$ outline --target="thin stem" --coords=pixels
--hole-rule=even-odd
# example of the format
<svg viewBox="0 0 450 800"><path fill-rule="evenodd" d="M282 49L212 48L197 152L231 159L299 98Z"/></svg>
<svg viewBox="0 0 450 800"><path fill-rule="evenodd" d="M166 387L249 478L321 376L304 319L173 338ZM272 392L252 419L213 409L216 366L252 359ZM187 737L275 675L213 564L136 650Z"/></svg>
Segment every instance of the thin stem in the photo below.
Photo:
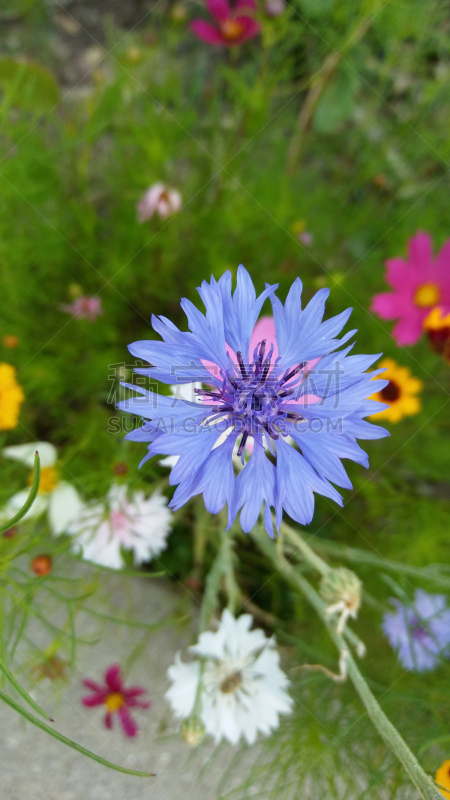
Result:
<svg viewBox="0 0 450 800"><path fill-rule="evenodd" d="M424 800L442 800L442 796L431 779L424 771L411 751L397 730L392 724L383 711L368 686L351 654L347 651L346 660L348 674L374 725L384 742L394 753L400 761ZM325 604L319 595L303 575L290 564L272 543L260 530L256 529L253 536L258 545L283 573L289 582L297 588L312 605L327 628L339 652L347 649L345 639L338 634L334 626L327 617L325 610Z"/></svg>
<svg viewBox="0 0 450 800"><path fill-rule="evenodd" d="M23 518L34 502L38 493L40 480L40 460L38 452L36 451L34 463L33 481L29 495L24 505L12 519L0 526L0 535L19 522Z"/></svg>
<svg viewBox="0 0 450 800"><path fill-rule="evenodd" d="M330 572L331 568L321 557L316 554L313 550L296 531L284 523L280 527L280 534L285 536L295 545L305 558L321 575L325 576Z"/></svg>

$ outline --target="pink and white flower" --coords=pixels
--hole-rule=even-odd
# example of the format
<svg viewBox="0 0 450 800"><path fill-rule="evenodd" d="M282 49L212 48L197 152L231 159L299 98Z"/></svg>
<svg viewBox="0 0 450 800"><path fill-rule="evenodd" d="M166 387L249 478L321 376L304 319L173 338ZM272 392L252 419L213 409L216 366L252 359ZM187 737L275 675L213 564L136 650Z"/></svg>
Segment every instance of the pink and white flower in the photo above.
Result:
<svg viewBox="0 0 450 800"><path fill-rule="evenodd" d="M125 564L121 549L132 552L135 567L149 561L167 547L167 540L172 521L172 515L167 506L167 499L157 490L147 499L142 491L133 493L129 499L127 486L114 484L109 492L105 503L84 504L77 518L72 522L67 531L73 538L72 550L82 555L83 559L114 569L121 569Z"/></svg>
<svg viewBox="0 0 450 800"><path fill-rule="evenodd" d="M378 294L373 299L371 309L383 319L389 320L398 319L392 334L398 345L411 345L418 341L423 331L423 323L434 306L450 307L450 238L433 259L431 235L418 231L408 242L408 259L396 258L386 261L386 280L394 292Z"/></svg>
<svg viewBox="0 0 450 800"><path fill-rule="evenodd" d="M199 38L209 44L220 46L231 46L238 45L258 35L260 31L260 24L254 17L256 6L255 0L237 0L232 7L227 0L207 0L206 4L209 12L214 19L215 25L197 18L190 23L190 30Z"/></svg>
<svg viewBox="0 0 450 800"><path fill-rule="evenodd" d="M150 219L156 214L163 220L174 214L180 210L182 205L182 197L179 191L168 188L163 182L157 182L150 187L137 205L138 222L142 223Z"/></svg>
<svg viewBox="0 0 450 800"><path fill-rule="evenodd" d="M83 679L83 684L94 693L81 699L83 706L90 707L104 705L106 710L104 721L107 728L112 729L114 715L118 716L124 733L130 737L134 737L138 731L138 727L130 713L131 708L149 709L152 705L150 700L137 699L147 691L143 688L135 686L125 688L121 673L120 665L114 664L107 669L104 676L105 683L102 685L90 679Z"/></svg>
<svg viewBox="0 0 450 800"><path fill-rule="evenodd" d="M100 297L94 296L90 297L84 296L80 296L70 304L62 304L60 309L78 319L87 319L91 322L94 322L97 317L103 314L103 311Z"/></svg>

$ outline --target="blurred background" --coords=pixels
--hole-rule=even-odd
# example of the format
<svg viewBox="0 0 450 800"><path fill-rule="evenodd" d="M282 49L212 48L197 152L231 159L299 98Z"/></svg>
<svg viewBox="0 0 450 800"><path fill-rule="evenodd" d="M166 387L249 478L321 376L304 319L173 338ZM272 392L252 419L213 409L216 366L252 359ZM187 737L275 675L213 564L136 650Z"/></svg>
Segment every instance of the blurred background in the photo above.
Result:
<svg viewBox="0 0 450 800"><path fill-rule="evenodd" d="M202 3L161 0L3 0L0 11L0 361L13 366L24 397L17 426L0 432L0 447L42 439L58 447L63 475L86 499L104 497L113 480L126 478L137 488L167 487L167 471L152 462L138 472L143 447L123 440L133 422L114 408L121 396L120 380L132 378L128 343L153 336L149 316L162 313L184 328L180 297L194 298L200 281L244 263L260 292L266 282L280 283L280 297L300 275L307 300L322 286L330 287L329 317L352 305L351 327L358 328L357 352L384 353L423 381L420 412L388 425L392 437L369 444L370 470L348 464L354 492L346 491L342 510L318 495L310 531L326 553L353 563L367 588L367 610L359 632L370 629L370 651L364 668L373 688L392 687L382 702L431 773L450 750L448 667L444 664L427 680L401 669L379 626L390 595L411 595L417 586L445 593L448 579L436 584L386 567L386 559L419 568L449 561L449 368L423 339L412 347L399 347L391 334L393 325L370 312L372 296L386 290L384 261L407 253L407 242L419 229L430 233L436 253L450 236L449 203L450 2L440 0L260 0L255 13L259 33L236 45L229 31L222 44L203 41L189 26L195 18L215 22ZM298 682L303 711L283 727L270 755L285 776L298 769L297 780L309 780L303 753L328 751L329 758L311 785L336 797L416 797L389 756L360 720L361 711L349 688L330 687L320 675ZM268 568L247 541L239 545L240 583L279 630L279 642L300 661L331 658L326 633L317 632L309 613L278 578L266 582ZM169 546L157 561L178 587L188 581L192 595L201 587L202 574L193 576L195 509L190 505L176 517ZM24 485L24 467L10 460L0 459L0 503ZM341 702L347 707L344 750L334 747L343 720ZM358 752L362 784L344 755ZM206 546L205 571L212 557Z"/></svg>

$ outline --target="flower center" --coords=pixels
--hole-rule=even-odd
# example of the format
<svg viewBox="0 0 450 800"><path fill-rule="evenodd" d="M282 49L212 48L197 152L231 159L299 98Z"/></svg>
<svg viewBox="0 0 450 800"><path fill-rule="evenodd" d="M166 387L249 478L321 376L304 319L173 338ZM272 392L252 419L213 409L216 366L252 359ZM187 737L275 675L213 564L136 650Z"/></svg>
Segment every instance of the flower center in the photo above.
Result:
<svg viewBox="0 0 450 800"><path fill-rule="evenodd" d="M419 287L414 294L414 301L415 305L421 308L426 307L430 307L438 304L440 297L439 289L437 285L433 283L426 283Z"/></svg>
<svg viewBox="0 0 450 800"><path fill-rule="evenodd" d="M398 400L401 394L401 390L397 383L391 380L390 380L388 384L382 389L380 393L383 399L384 400L389 403L392 403Z"/></svg>
<svg viewBox="0 0 450 800"><path fill-rule="evenodd" d="M420 624L419 620L415 616L411 621L412 625L411 630L412 638L420 642L428 638L428 632L424 626Z"/></svg>
<svg viewBox="0 0 450 800"><path fill-rule="evenodd" d="M242 676L240 672L236 672L224 678L220 685L220 691L226 694L230 694L236 690L242 683Z"/></svg>
<svg viewBox="0 0 450 800"><path fill-rule="evenodd" d="M217 401L217 405L211 406L212 414L205 423L210 424L226 421L228 427L243 435L236 455L242 458L248 436L254 436L262 445L262 435L274 441L281 435L289 435L290 424L303 420L302 416L292 411L292 407L285 402L295 393L293 384L297 384L307 362L302 362L279 377L276 369L277 363L272 364L273 344L266 357L266 347L267 341L263 339L254 350L252 363L248 365L244 364L241 352L236 352L237 364L233 364L230 357L230 369L220 372L222 383L219 389L213 391L198 389L194 390L206 404Z"/></svg>
<svg viewBox="0 0 450 800"><path fill-rule="evenodd" d="M235 41L240 38L245 29L245 24L238 20L229 18L220 23L220 30L223 36L226 40L231 42Z"/></svg>
<svg viewBox="0 0 450 800"><path fill-rule="evenodd" d="M104 701L104 704L109 712L113 713L117 711L125 705L125 701L124 697L121 693L117 692L116 693L112 693L107 696Z"/></svg>
<svg viewBox="0 0 450 800"><path fill-rule="evenodd" d="M53 467L42 467L40 473L40 480L38 492L39 494L44 493L48 493L54 490L58 483L58 479L56 471ZM29 476L28 481L28 485L31 486L33 482L34 471L32 471Z"/></svg>
<svg viewBox="0 0 450 800"><path fill-rule="evenodd" d="M127 530L128 526L128 519L125 513L118 511L112 511L110 515L110 520L111 526L115 532L123 532Z"/></svg>
<svg viewBox="0 0 450 800"><path fill-rule="evenodd" d="M162 190L159 196L159 201L161 202L169 203L170 199L168 194L166 190Z"/></svg>

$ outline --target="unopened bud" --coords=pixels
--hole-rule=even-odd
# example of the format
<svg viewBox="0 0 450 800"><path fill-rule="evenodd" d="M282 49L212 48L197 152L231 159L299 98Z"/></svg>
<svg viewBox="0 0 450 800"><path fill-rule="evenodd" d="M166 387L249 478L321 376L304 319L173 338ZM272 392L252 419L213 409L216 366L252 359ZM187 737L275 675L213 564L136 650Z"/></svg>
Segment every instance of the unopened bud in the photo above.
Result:
<svg viewBox="0 0 450 800"><path fill-rule="evenodd" d="M192 716L182 721L180 730L183 740L190 746L196 746L201 742L204 737L206 732L204 724L198 716Z"/></svg>
<svg viewBox="0 0 450 800"><path fill-rule="evenodd" d="M31 568L34 573L38 576L44 576L48 574L51 570L52 566L52 560L51 556L42 554L32 559L31 564Z"/></svg>
<svg viewBox="0 0 450 800"><path fill-rule="evenodd" d="M359 579L352 571L345 568L338 568L336 569L331 569L322 579L320 587L320 593L327 605L325 612L327 615L340 614L337 626L337 632L342 635L346 622L349 617L356 618L361 602L362 583Z"/></svg>

